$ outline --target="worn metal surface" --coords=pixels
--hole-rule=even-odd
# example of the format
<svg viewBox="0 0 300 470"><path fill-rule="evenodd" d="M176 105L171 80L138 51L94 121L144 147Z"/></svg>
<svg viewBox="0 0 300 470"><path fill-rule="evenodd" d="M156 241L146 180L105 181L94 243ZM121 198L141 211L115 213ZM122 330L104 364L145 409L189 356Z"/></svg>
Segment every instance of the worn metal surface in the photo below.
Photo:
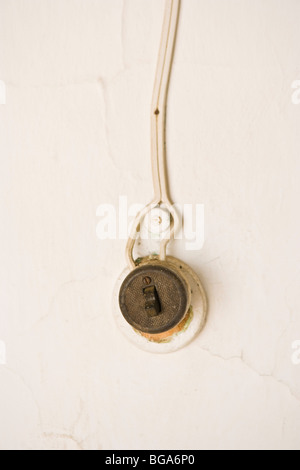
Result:
<svg viewBox="0 0 300 470"><path fill-rule="evenodd" d="M119 301L121 312L128 323L136 329L145 333L156 334L165 332L170 330L180 323L186 314L190 305L190 294L188 285L183 276L167 263L154 263L138 267L131 272L124 281L120 290ZM152 284L145 289L145 279Z"/></svg>

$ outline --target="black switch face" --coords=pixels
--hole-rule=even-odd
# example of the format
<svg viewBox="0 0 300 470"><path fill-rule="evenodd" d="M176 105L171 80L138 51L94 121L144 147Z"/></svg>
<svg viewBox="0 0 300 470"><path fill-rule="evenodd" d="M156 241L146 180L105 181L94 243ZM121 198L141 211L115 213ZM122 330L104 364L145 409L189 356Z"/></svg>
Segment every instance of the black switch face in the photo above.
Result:
<svg viewBox="0 0 300 470"><path fill-rule="evenodd" d="M143 293L145 298L145 310L146 310L149 317L154 317L158 315L161 311L161 307L157 291L155 287L156 286L148 286L143 289Z"/></svg>
<svg viewBox="0 0 300 470"><path fill-rule="evenodd" d="M181 322L185 316L190 306L190 300L189 287L181 272L175 267L167 262L153 261L154 262L139 266L130 272L123 282L120 289L119 302L121 311L126 321L136 330L144 333L157 334L169 331Z"/></svg>

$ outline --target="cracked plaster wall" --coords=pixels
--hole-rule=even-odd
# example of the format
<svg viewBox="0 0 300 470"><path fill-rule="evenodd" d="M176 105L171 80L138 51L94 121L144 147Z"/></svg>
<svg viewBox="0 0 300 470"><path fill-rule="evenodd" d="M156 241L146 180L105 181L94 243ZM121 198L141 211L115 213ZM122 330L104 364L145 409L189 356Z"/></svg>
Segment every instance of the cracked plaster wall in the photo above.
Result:
<svg viewBox="0 0 300 470"><path fill-rule="evenodd" d="M238 0L183 0L168 106L168 159L172 196L175 201L206 204L206 242L201 252L185 252L180 244L172 245L170 252L190 263L202 277L211 302L207 329L190 346L175 354L161 357L141 352L125 340L116 329L112 318L111 299L114 282L124 265L124 241L99 241L96 237L96 210L100 203L117 203L120 194L128 196L130 202L147 202L151 199L149 111L164 4L161 0L0 0L0 79L6 82L8 104L0 106L0 340L6 343L7 365L0 365L0 449L55 449L202 448L207 449L300 448L300 366L291 364L292 342L300 338L299 201L300 106L291 105L291 83L299 78L300 8L299 0Z"/></svg>

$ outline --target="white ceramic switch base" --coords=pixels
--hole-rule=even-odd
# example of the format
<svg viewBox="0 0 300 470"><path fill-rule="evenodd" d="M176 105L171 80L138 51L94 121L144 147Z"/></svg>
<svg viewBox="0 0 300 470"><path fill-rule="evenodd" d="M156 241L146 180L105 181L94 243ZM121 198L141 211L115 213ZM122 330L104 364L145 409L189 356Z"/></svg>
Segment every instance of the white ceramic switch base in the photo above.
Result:
<svg viewBox="0 0 300 470"><path fill-rule="evenodd" d="M196 273L187 265L180 260L173 257L167 257L167 261L171 263L181 270L183 275L187 280L192 292L192 297L190 310L188 314L189 317L183 329L169 337L158 341L149 340L129 325L122 315L119 305L119 291L124 280L130 272L130 268L126 268L119 277L116 283L113 296L113 310L115 319L119 329L127 338L131 342L141 349L153 353L169 353L177 351L191 342L203 328L205 324L207 313L207 301L205 292L200 280ZM142 262L147 261L152 257L145 257Z"/></svg>

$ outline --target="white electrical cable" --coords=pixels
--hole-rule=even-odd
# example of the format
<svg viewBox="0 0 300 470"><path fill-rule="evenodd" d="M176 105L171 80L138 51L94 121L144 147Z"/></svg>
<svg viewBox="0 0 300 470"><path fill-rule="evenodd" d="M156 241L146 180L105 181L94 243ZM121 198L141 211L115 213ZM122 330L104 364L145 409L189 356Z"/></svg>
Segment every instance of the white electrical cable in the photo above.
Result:
<svg viewBox="0 0 300 470"><path fill-rule="evenodd" d="M152 101L151 116L151 149L152 171L154 191L154 199L137 216L133 224L132 232L129 237L126 249L126 256L128 263L131 268L135 268L135 263L133 257L133 251L136 239L140 230L141 223L146 215L155 207L162 205L168 210L172 219L171 222L170 232L161 240L160 253L160 259L165 261L166 255L166 246L173 237L179 223L178 217L169 196L166 168L166 146L165 142L166 112L167 95L176 37L180 5L180 0L166 0L165 12L156 75Z"/></svg>

